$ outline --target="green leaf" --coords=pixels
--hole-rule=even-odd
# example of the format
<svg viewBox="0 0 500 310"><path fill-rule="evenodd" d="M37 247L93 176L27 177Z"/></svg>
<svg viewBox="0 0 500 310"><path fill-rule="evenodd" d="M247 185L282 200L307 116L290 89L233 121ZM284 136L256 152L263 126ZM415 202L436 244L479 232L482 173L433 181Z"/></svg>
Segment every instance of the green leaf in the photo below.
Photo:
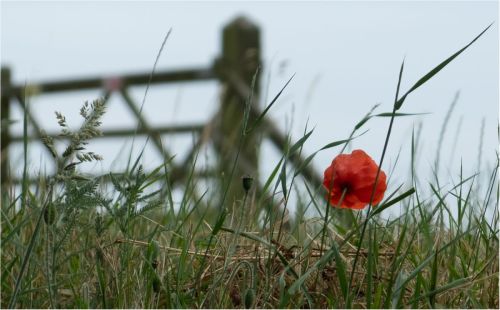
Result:
<svg viewBox="0 0 500 310"><path fill-rule="evenodd" d="M289 294L294 294L303 284L306 279L316 270L319 270L319 268L325 265L326 265L326 263L330 261L334 254L333 250L331 249L328 251L310 268L292 284L288 290Z"/></svg>
<svg viewBox="0 0 500 310"><path fill-rule="evenodd" d="M438 288L423 295L417 294L419 292L416 292L415 297L408 302L414 305L416 305L418 301L418 300L426 298L430 296L437 295L464 284L468 282L470 282L472 277L465 277L467 278L462 278L451 282Z"/></svg>
<svg viewBox="0 0 500 310"><path fill-rule="evenodd" d="M379 213L380 213L386 209L402 200L416 192L414 188L411 188L411 189L407 191L399 196L393 199L374 209L370 215L370 218Z"/></svg>
<svg viewBox="0 0 500 310"><path fill-rule="evenodd" d="M284 159L284 157L283 156L273 170L271 174L268 178L262 190L262 193L266 193L270 186L272 182L276 176L282 163Z"/></svg>
<svg viewBox="0 0 500 310"><path fill-rule="evenodd" d="M457 235L456 237L446 244L441 248L436 251L432 251L432 253L419 265L413 270L395 290L399 289L408 282L414 278L421 272L423 268L427 266L427 265L434 257L436 255L448 248L450 246L454 244L464 236L474 229L472 227L467 230Z"/></svg>
<svg viewBox="0 0 500 310"><path fill-rule="evenodd" d="M298 149L302 147L305 142L310 136L314 130L313 128L311 131L310 131L295 143L290 149L288 153L290 155L295 153Z"/></svg>
<svg viewBox="0 0 500 310"><path fill-rule="evenodd" d="M397 289L393 291L392 296L391 308L396 309L400 308L399 306L402 296L406 282L404 282L405 276L405 274L402 270L398 275L396 281L396 285Z"/></svg>
<svg viewBox="0 0 500 310"><path fill-rule="evenodd" d="M365 130L365 132L355 137L353 137L349 139L340 140L332 142L324 146L320 149L308 156L295 171L294 176L295 177L301 173L305 167L307 167L312 160L316 155L320 151L335 147L347 143L356 138L367 132Z"/></svg>
<svg viewBox="0 0 500 310"><path fill-rule="evenodd" d="M272 106L274 105L277 100L281 95L284 90L295 76L295 74L291 76L291 77L285 84L282 88L273 99L260 115L257 118L250 129L247 130L246 133L247 134L252 131L255 127L257 127L259 123L263 120L264 117Z"/></svg>
<svg viewBox="0 0 500 310"><path fill-rule="evenodd" d="M492 23L487 27L477 36L468 44L448 58L441 63L430 71L420 79L397 101L395 106L397 111L401 107L405 100L408 95L425 83L429 80L446 66L470 46L486 32L493 24Z"/></svg>
<svg viewBox="0 0 500 310"><path fill-rule="evenodd" d="M217 235L217 234L222 227L222 225L223 225L228 212L226 209L223 209L212 231L212 235L214 236Z"/></svg>
<svg viewBox="0 0 500 310"><path fill-rule="evenodd" d="M282 169L280 175L280 182L282 187L282 191L285 198L287 198L287 194L286 177L286 160L282 167Z"/></svg>
<svg viewBox="0 0 500 310"><path fill-rule="evenodd" d="M380 113L373 116L376 117L399 117L410 116L425 115L432 114L430 113L401 113L383 112L385 113Z"/></svg>
<svg viewBox="0 0 500 310"><path fill-rule="evenodd" d="M350 142L350 141L359 137L366 133L368 131L366 131L361 134L355 137L348 139L340 140L332 142L322 147L319 151L325 150L330 148L334 147Z"/></svg>

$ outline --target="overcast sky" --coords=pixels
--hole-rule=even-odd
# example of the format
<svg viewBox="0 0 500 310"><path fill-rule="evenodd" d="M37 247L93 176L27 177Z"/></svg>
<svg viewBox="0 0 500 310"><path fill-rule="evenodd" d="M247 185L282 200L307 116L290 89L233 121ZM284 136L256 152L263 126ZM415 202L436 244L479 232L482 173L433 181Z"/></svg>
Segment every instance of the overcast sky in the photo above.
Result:
<svg viewBox="0 0 500 310"><path fill-rule="evenodd" d="M456 108L450 118L443 145L441 174L447 179L448 172L457 180L461 159L467 174L477 171L481 124L485 120L481 171L494 164L498 147L497 131L498 117L498 2L372 2L94 2L1 2L1 65L11 67L14 82L18 84L100 75L109 76L132 72L149 72L164 37L171 27L172 33L160 58L157 70L161 70L210 66L221 50L221 28L237 16L244 15L261 27L264 65L263 88L269 87L269 97L273 96L295 72L295 77L276 105L270 112L271 117L280 128L291 131L295 139L300 138L306 123L316 129L303 150L309 154L331 141L346 138L355 124L377 103L381 104L377 111L389 112L392 107L399 68L405 57L405 69L401 87L404 92L425 73L468 43L490 23L495 23L486 34L433 79L409 97L400 112L430 114L397 119L389 146L384 169L390 171L401 149L401 155L394 172L393 186L408 182L411 134L412 128L423 124L419 151L419 173L423 180L430 179L439 135L446 113L457 91L460 95ZM144 113L154 125L206 121L215 113L220 89L216 82L176 84L152 88L146 102ZM35 117L47 131L58 129L53 110L62 111L76 129L79 123L78 111L82 103L101 95L101 90L34 97L29 100ZM370 131L355 141L351 147L364 149L378 161L388 124L387 117L369 121L366 127ZM130 141L119 140L115 142L101 140L91 145L94 150L104 155L106 161L90 168L106 171L110 166L118 171L123 158L119 153ZM112 97L103 127L133 127L135 123L119 98ZM335 149L319 153L313 163L319 174L339 151ZM190 139L164 137L164 143L175 153L183 154ZM262 162L264 176L277 162L278 156L265 146L266 160ZM35 146L30 153L32 172L36 172L45 155ZM150 169L161 161L152 147L146 153L146 162ZM134 88L132 95L139 103L142 99L144 88ZM11 118L22 120L20 110L16 107ZM14 170L20 172L22 161L14 160ZM12 130L18 134L22 125L19 121ZM20 154L20 144L10 154Z"/></svg>

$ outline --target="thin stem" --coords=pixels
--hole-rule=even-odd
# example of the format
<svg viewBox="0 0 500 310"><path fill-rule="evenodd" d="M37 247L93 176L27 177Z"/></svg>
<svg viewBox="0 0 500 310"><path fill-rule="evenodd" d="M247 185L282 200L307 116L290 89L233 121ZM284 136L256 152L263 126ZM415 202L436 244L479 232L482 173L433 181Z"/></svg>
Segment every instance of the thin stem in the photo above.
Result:
<svg viewBox="0 0 500 310"><path fill-rule="evenodd" d="M388 131L386 136L382 153L380 161L378 167L377 172L370 199L370 202L368 206L366 220L364 221L360 237L358 242L357 249L351 272L349 283L347 291L347 295L352 285L354 275L356 268L363 239L370 216L369 217L371 210L375 192L381 169L385 156L395 117L395 113L398 108L398 101L400 85L404 66L404 60L399 73L399 76L393 109L389 124ZM346 298L347 307L350 307L351 300L349 294Z"/></svg>

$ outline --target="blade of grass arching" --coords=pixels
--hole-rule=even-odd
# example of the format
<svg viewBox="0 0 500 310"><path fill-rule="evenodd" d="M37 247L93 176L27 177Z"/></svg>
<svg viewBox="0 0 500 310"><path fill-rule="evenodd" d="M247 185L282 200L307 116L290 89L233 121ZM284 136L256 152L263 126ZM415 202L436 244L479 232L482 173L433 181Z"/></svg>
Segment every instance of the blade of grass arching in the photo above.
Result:
<svg viewBox="0 0 500 310"><path fill-rule="evenodd" d="M363 119L356 124L351 134L352 135L358 130L367 122L373 117L372 113L380 106L380 103L378 103L373 106L372 107L368 113L363 117Z"/></svg>
<svg viewBox="0 0 500 310"><path fill-rule="evenodd" d="M401 113L393 112L395 113L389 112L383 112L385 113L381 113L373 115L373 117L398 117L411 116L428 115L432 113Z"/></svg>
<svg viewBox="0 0 500 310"><path fill-rule="evenodd" d="M380 213L390 207L415 193L415 188L412 188L395 198L382 204L371 213L369 218L370 218Z"/></svg>
<svg viewBox="0 0 500 310"><path fill-rule="evenodd" d="M302 172L310 163L315 156L316 156L318 152L331 148L341 145L345 145L351 141L365 134L368 131L366 131L361 134L355 137L352 137L348 139L335 141L330 143L329 143L310 155L306 158L296 170L294 174L294 176L296 176Z"/></svg>
<svg viewBox="0 0 500 310"><path fill-rule="evenodd" d="M341 152L345 151L344 150L346 145L353 140L358 138L362 136L368 132L368 130L366 130L360 134L356 136L353 136L354 130L353 132L348 139L340 140L329 143L318 150L318 152L324 150L341 145L344 145L344 149L343 148Z"/></svg>
<svg viewBox="0 0 500 310"><path fill-rule="evenodd" d="M313 133L314 129L313 129L308 132L302 137L294 144L292 146L289 150L288 153L289 156L295 153L295 152L303 147L303 145L311 135Z"/></svg>
<svg viewBox="0 0 500 310"><path fill-rule="evenodd" d="M245 134L247 134L254 130L260 123L263 119L270 109L275 103L282 93L292 80L294 78L295 74L294 73L272 100L266 107L260 115L259 115L250 128L245 131Z"/></svg>
<svg viewBox="0 0 500 310"><path fill-rule="evenodd" d="M388 195L384 194L384 200L378 205L381 206L387 203L386 202L390 201L400 190L404 185L404 183L402 183ZM375 211L374 209L373 212Z"/></svg>
<svg viewBox="0 0 500 310"><path fill-rule="evenodd" d="M267 192L271 184L275 178L277 174L280 169L282 162L283 164L284 158L283 156L275 167L270 175L266 181L262 190L263 195Z"/></svg>
<svg viewBox="0 0 500 310"><path fill-rule="evenodd" d="M142 113L146 100L152 80L154 75L161 55L168 39L172 31L171 27L163 39L162 43L158 51L151 71L149 77L144 93L141 104L139 109L138 122L133 134L132 137L131 149L129 155L127 163L127 171L130 166L131 159L136 137L137 136L137 132L144 124L141 123L141 119ZM149 140L149 135L145 144L146 145ZM130 173L132 174L134 169L132 169Z"/></svg>
<svg viewBox="0 0 500 310"><path fill-rule="evenodd" d="M453 60L469 47L487 31L493 24L492 23L487 27L477 36L468 44L448 58L430 71L416 82L396 103L396 110L399 110L404 102L407 96L414 91L424 84L445 67Z"/></svg>
<svg viewBox="0 0 500 310"><path fill-rule="evenodd" d="M303 170L304 168L308 166L317 153L318 152L314 152L314 153L308 156L296 170L294 174L294 176L296 176L300 174Z"/></svg>

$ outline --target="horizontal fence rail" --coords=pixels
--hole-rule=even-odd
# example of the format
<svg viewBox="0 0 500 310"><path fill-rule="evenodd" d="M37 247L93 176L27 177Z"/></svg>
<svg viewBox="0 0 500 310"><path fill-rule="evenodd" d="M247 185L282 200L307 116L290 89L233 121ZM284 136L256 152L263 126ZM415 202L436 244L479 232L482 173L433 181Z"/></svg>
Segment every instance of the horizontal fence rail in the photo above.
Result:
<svg viewBox="0 0 500 310"><path fill-rule="evenodd" d="M153 131L162 135L172 134L176 134L197 133L201 132L203 128L203 124L194 124L190 125L189 124L185 125L180 125L166 126L154 127ZM97 139L116 138L137 135L148 135L151 133L145 128L144 127L137 129L122 128L118 129L103 129L103 135L92 139ZM14 136L10 138L10 142L21 142L24 140L23 136ZM47 136L54 138L60 138L60 134L53 132L51 133L47 133ZM28 138L29 141L38 140L38 137L30 136Z"/></svg>
<svg viewBox="0 0 500 310"><path fill-rule="evenodd" d="M161 135L186 134L195 134L195 141L185 157L178 163L171 162L169 179L174 183L182 183L189 175L189 166L202 146L211 143L216 150L218 164L209 171L194 171L194 176L221 180L236 188L228 194L227 202L237 199L237 191L241 191L239 183L220 177L221 171L229 172L232 166L232 159L238 157L235 177L239 178L244 174L258 175L258 154L256 146L257 140L254 132L247 136L240 153L237 149L238 143L236 137L241 131L246 105L250 105L250 120L256 120L262 112L258 104L259 99L260 37L260 29L245 18L238 18L226 26L223 31L222 55L213 61L213 65L202 68L196 68L173 70L159 70L154 73L146 72L72 79L65 79L18 85L12 85L9 68L2 68L2 87L1 91L2 127L1 153L2 165L2 186L10 178L9 183L19 183L21 179L8 176L8 145L25 141L22 135L10 135L8 129L9 123L10 105L16 103L21 106L35 132L28 137L29 142L40 138L43 129L26 109L25 97L94 89L103 89L104 101L116 92L136 119L137 128L124 128L102 129L104 135L96 138L114 138L135 136L148 136L154 146L166 162L174 158L166 145L162 144ZM222 85L223 93L218 111L206 123L180 124L165 126L152 126L129 93L129 87L151 85L163 85L171 83L203 82L215 81ZM270 118L266 115L258 129L264 138L269 140L281 154L286 154L288 148L293 142L284 134L280 130ZM322 178L310 165L304 165L306 156L291 153L287 161L300 171L305 180L316 188L321 188ZM46 135L59 138L58 132L50 132ZM256 179L257 191L261 190L260 182ZM108 182L110 177L102 177L103 182ZM31 178L29 182L36 182L37 178Z"/></svg>
<svg viewBox="0 0 500 310"><path fill-rule="evenodd" d="M48 93L63 92L78 91L103 88L107 90L117 90L125 86L134 86L151 84L151 85L167 83L203 81L212 80L217 81L218 77L212 68L207 68L203 69L195 69L179 70L161 71L155 72L153 76L149 73L126 74L113 76L101 77L103 76L68 80L68 79L26 84L27 85L9 86L2 90L2 96L14 97L19 96L24 96L26 92L31 95L39 95Z"/></svg>

